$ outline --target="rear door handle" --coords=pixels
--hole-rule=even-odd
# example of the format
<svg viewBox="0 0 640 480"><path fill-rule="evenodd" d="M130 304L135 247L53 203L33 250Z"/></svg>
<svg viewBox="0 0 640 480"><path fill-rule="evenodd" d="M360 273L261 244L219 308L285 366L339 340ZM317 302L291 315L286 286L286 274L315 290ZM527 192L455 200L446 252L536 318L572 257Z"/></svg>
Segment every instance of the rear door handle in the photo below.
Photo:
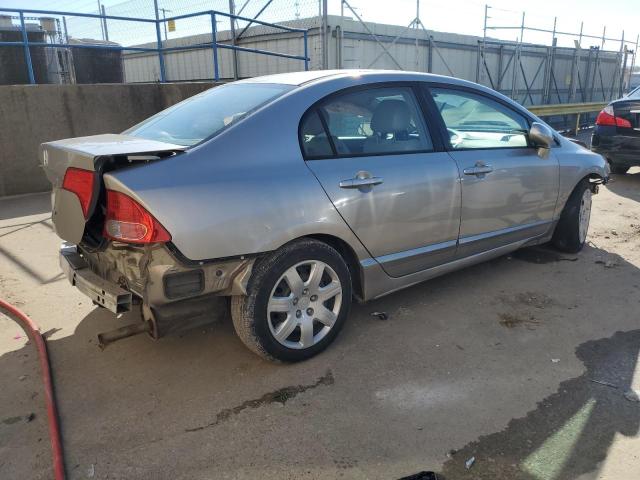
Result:
<svg viewBox="0 0 640 480"><path fill-rule="evenodd" d="M339 183L340 188L350 189L359 188L378 185L383 183L383 178L379 177L375 177L363 178L356 177L351 179L343 180Z"/></svg>
<svg viewBox="0 0 640 480"><path fill-rule="evenodd" d="M476 165L476 166L464 169L463 172L466 175L473 175L480 176L493 172L493 168L491 165L477 164Z"/></svg>

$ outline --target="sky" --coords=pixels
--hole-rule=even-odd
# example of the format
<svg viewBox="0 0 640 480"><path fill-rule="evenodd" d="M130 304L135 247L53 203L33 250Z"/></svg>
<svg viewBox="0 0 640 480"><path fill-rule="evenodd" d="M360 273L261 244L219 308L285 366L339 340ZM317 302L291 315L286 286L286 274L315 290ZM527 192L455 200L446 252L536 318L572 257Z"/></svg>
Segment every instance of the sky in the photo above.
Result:
<svg viewBox="0 0 640 480"><path fill-rule="evenodd" d="M489 0L488 26L519 26L525 11L525 26L551 30L557 16L557 31L578 33L584 21L584 34L601 36L606 25L606 37L620 39L624 30L626 39L630 40L629 48L633 48L640 29L640 0L582 0L578 1L546 0ZM483 35L485 2L480 0L420 0L420 19L428 29L478 35ZM358 15L367 21L406 25L416 16L416 0L347 0ZM86 12L95 13L99 0L0 0L0 8L24 8ZM318 0L275 0L261 18L267 21L289 20L294 18L294 11L298 11L301 17L311 16L317 13ZM140 43L154 37L153 26L112 21L109 26L110 38L125 44ZM158 0L160 5L171 11L167 16L212 9L228 11L228 0ZM153 0L101 0L108 13L130 16L147 16L153 13ZM98 21L80 18L69 19L71 33L79 37L99 37L101 33ZM177 31L169 34L169 38L186 35L205 28L206 22L202 20L177 21ZM525 31L523 41L528 42L550 44L552 33ZM507 30L496 30L489 28L486 35L496 38L515 40L521 35L519 29ZM266 0L250 0L245 13L249 16L259 10ZM571 47L577 37L558 35L558 45ZM329 0L329 14L340 14L340 0ZM616 50L620 49L620 42L605 41L605 50ZM581 46L600 45L600 40L584 38ZM247 0L236 0L237 9ZM353 16L349 9L345 6L345 15Z"/></svg>

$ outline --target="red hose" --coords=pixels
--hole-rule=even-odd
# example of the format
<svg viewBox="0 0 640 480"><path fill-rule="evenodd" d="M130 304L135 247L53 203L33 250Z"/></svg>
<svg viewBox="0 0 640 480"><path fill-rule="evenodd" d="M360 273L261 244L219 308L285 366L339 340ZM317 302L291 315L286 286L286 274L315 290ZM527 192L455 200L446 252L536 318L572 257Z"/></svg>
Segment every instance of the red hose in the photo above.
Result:
<svg viewBox="0 0 640 480"><path fill-rule="evenodd" d="M53 389L53 385L46 344L38 326L25 314L15 307L0 298L0 308L8 312L13 319L17 321L35 345L38 353L44 387L49 429L50 439L52 449L54 472L54 476L55 480L65 480L63 453L57 411Z"/></svg>

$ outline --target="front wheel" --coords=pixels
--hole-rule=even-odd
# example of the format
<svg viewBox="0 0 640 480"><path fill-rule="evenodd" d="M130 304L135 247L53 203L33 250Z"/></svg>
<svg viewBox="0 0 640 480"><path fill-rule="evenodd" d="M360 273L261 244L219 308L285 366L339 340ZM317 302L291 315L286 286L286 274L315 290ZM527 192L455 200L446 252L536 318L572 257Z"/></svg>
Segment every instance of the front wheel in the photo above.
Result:
<svg viewBox="0 0 640 480"><path fill-rule="evenodd" d="M231 310L234 327L241 340L254 352L267 359L293 362L310 358L325 349L335 338L344 324L350 308L352 290L349 269L342 257L333 247L313 239L302 239L289 244L257 262L248 286L248 296L232 296Z"/></svg>
<svg viewBox="0 0 640 480"><path fill-rule="evenodd" d="M552 240L555 247L562 251L570 253L578 253L584 246L589 226L592 202L592 187L588 179L584 179L579 183L571 194L563 210Z"/></svg>

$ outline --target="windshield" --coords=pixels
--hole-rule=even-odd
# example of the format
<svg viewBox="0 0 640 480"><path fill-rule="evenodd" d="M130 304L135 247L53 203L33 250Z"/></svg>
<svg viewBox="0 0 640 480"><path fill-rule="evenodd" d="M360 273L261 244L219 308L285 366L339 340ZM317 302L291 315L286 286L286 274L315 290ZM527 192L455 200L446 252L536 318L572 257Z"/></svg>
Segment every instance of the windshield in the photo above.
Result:
<svg viewBox="0 0 640 480"><path fill-rule="evenodd" d="M213 88L164 110L129 129L124 134L186 146L192 146L234 124L261 106L292 89L290 85L275 84L242 83L231 84Z"/></svg>

